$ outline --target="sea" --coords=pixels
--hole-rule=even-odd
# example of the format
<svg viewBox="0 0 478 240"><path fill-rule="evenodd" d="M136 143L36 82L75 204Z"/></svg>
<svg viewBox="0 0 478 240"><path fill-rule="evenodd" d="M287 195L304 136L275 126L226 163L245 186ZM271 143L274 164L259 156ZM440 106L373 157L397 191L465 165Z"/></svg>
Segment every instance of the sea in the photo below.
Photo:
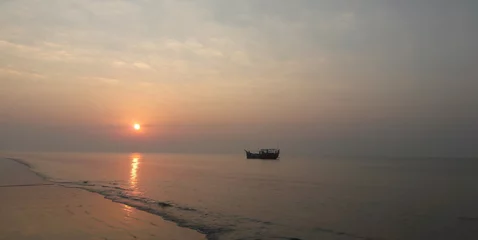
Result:
<svg viewBox="0 0 478 240"><path fill-rule="evenodd" d="M34 172L62 186L81 189L102 195L106 198L159 216L180 226L193 229L205 234L208 239L235 239L240 240L271 239L371 240L478 239L478 159L464 158L402 158L380 157L305 157L284 155L278 160L247 160L243 154L162 154L140 153L10 153L2 155L27 163Z"/></svg>

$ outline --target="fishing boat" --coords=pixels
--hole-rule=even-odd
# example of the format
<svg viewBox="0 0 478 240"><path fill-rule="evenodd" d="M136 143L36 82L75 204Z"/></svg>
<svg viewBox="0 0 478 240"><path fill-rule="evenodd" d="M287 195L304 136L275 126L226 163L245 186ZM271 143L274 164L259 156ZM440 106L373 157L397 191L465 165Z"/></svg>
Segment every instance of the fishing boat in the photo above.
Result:
<svg viewBox="0 0 478 240"><path fill-rule="evenodd" d="M278 159L280 153L280 149L261 149L257 152L253 152L246 150L245 149L247 159L269 159L273 160Z"/></svg>

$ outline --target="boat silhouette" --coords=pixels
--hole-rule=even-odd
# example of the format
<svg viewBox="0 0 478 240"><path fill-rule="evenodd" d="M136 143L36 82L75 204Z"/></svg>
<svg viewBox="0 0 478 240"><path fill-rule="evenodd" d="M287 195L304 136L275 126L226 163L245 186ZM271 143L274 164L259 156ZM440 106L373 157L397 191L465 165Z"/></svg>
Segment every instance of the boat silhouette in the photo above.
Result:
<svg viewBox="0 0 478 240"><path fill-rule="evenodd" d="M247 159L269 159L274 160L279 158L280 150L281 149L261 149L257 152L253 152L246 150L245 149Z"/></svg>

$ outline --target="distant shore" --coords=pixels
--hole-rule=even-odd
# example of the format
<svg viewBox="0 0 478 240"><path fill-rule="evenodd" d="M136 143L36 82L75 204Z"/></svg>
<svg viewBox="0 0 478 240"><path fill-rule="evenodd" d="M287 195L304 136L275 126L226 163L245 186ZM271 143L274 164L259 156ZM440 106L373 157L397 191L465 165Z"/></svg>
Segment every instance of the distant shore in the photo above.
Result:
<svg viewBox="0 0 478 240"><path fill-rule="evenodd" d="M32 240L43 239L55 240L68 239L78 240L89 239L196 239L207 239L204 235L190 229L182 228L171 222L166 221L159 217L122 204L112 202L99 195L93 194L86 191L58 186L42 178L30 170L26 164L16 159L10 159L0 158L0 194L2 201L0 208L0 239Z"/></svg>

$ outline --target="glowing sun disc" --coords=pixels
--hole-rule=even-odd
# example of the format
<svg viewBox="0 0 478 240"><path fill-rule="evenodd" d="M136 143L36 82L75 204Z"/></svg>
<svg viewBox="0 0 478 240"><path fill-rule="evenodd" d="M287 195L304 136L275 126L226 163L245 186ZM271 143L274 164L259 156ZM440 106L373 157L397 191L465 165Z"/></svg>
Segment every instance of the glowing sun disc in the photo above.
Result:
<svg viewBox="0 0 478 240"><path fill-rule="evenodd" d="M133 128L136 130L140 130L141 129L141 125L137 123L133 125Z"/></svg>

